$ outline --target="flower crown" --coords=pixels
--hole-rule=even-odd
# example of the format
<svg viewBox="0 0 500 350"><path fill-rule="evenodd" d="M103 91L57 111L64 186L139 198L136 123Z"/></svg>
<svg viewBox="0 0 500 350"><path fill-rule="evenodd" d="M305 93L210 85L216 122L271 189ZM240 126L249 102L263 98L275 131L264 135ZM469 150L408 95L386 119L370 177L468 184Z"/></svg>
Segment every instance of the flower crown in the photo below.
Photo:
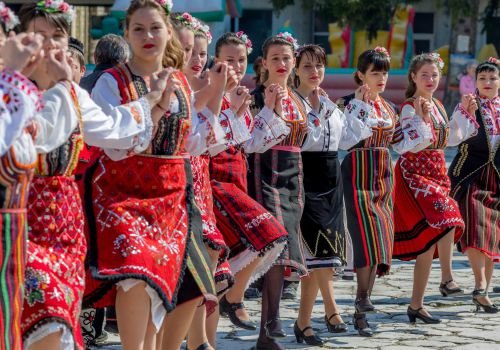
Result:
<svg viewBox="0 0 500 350"><path fill-rule="evenodd" d="M278 34L277 37L282 38L291 44L292 44L294 51L298 50L299 46L297 40L288 32L282 32Z"/></svg>
<svg viewBox="0 0 500 350"><path fill-rule="evenodd" d="M174 18L185 26L189 28L194 30L194 22L195 20L192 16L192 15L186 12L182 13Z"/></svg>
<svg viewBox="0 0 500 350"><path fill-rule="evenodd" d="M0 21L5 24L5 29L8 31L12 30L14 27L20 23L18 18L10 8L9 8L2 2L0 2Z"/></svg>
<svg viewBox="0 0 500 350"><path fill-rule="evenodd" d="M209 45L211 43L213 38L212 37L210 30L210 28L208 25L204 24L196 18L193 18L192 27L195 32L196 33L200 33L206 36Z"/></svg>
<svg viewBox="0 0 500 350"><path fill-rule="evenodd" d="M66 21L71 24L75 16L75 12L74 8L64 1L62 0L44 0L37 2L36 7L37 10L45 12L51 14L57 13L61 13Z"/></svg>
<svg viewBox="0 0 500 350"><path fill-rule="evenodd" d="M428 53L427 56L431 58L441 70L443 69L445 64L442 58L441 58L439 53L434 52L432 53Z"/></svg>
<svg viewBox="0 0 500 350"><path fill-rule="evenodd" d="M494 57L488 57L490 58L486 61L489 63L491 63L497 65L497 66L500 65L500 60L498 58Z"/></svg>
<svg viewBox="0 0 500 350"><path fill-rule="evenodd" d="M155 0L165 11L167 14L168 16L172 11L173 5L173 1L171 0Z"/></svg>
<svg viewBox="0 0 500 350"><path fill-rule="evenodd" d="M236 33L236 35L239 39L243 41L246 47L248 56L253 50L253 45L252 41L247 37L249 36L242 31L240 31Z"/></svg>
<svg viewBox="0 0 500 350"><path fill-rule="evenodd" d="M384 47L382 47L378 46L374 48L374 51L382 56L387 57L388 60L390 61L391 58L387 49Z"/></svg>

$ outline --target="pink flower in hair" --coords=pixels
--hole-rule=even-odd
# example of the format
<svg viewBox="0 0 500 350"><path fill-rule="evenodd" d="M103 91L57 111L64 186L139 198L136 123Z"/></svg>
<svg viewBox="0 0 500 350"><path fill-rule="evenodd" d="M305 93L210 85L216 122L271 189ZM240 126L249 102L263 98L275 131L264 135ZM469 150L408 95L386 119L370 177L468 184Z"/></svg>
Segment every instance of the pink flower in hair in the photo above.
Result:
<svg viewBox="0 0 500 350"><path fill-rule="evenodd" d="M495 57L489 57L488 62L496 65L499 65L500 63L499 59Z"/></svg>
<svg viewBox="0 0 500 350"><path fill-rule="evenodd" d="M248 35L243 32L244 31L240 31L236 33L236 36L243 41L247 49L247 53L250 54L253 50L253 44L251 40L249 39Z"/></svg>
<svg viewBox="0 0 500 350"><path fill-rule="evenodd" d="M375 47L374 51L378 53L383 56L387 57L390 62L390 56L388 50L384 47L376 46L378 47Z"/></svg>
<svg viewBox="0 0 500 350"><path fill-rule="evenodd" d="M8 31L12 30L15 26L19 24L19 20L12 10L11 10L2 2L0 2L0 19L4 24L7 31Z"/></svg>
<svg viewBox="0 0 500 350"><path fill-rule="evenodd" d="M297 40L288 32L281 32L276 36L284 39L292 45L295 52L299 47Z"/></svg>

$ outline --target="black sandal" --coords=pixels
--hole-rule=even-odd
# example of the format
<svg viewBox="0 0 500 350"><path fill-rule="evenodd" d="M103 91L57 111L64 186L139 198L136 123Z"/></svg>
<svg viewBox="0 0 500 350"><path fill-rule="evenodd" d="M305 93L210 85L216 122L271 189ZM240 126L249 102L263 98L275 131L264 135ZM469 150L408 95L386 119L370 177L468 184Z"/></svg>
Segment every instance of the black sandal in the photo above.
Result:
<svg viewBox="0 0 500 350"><path fill-rule="evenodd" d="M334 313L329 318L326 314L325 317L325 323L329 332L332 333L343 333L348 331L348 329L347 325L343 322L342 322L338 324L331 324L330 321L333 317L337 316L341 316L340 315L339 313Z"/></svg>
<svg viewBox="0 0 500 350"><path fill-rule="evenodd" d="M230 303L227 301L226 296L223 296L219 303L219 309L221 315L227 315L232 323L236 326L248 330L256 330L257 328L256 324L252 321L242 320L236 315L236 310L240 309L244 309L244 303Z"/></svg>
<svg viewBox="0 0 500 350"><path fill-rule="evenodd" d="M489 305L487 304L483 304L477 299L480 297L484 297L488 296L488 293L483 289L475 289L472 294L473 298L473 302L476 306L476 311L478 312L482 309L483 309L485 313L489 313L491 314L498 313L499 311L498 307L494 304Z"/></svg>
<svg viewBox="0 0 500 350"><path fill-rule="evenodd" d="M443 282L440 284L439 289L443 297L446 297L452 295L462 294L463 292L463 290L459 287L452 288L448 288L448 284L454 281L453 280L452 278L451 280Z"/></svg>

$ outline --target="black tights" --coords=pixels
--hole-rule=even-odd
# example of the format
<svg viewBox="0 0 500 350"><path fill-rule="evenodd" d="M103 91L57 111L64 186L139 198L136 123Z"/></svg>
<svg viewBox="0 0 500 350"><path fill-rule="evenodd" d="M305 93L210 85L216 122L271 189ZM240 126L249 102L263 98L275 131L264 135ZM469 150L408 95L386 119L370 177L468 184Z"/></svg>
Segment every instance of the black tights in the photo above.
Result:
<svg viewBox="0 0 500 350"><path fill-rule="evenodd" d="M265 330L265 326L267 322L275 319L279 319L280 315L279 314L280 303L284 281L284 275L285 271L284 266L275 265L263 276L262 301L261 320L261 324L259 337L264 339L266 335Z"/></svg>
<svg viewBox="0 0 500 350"><path fill-rule="evenodd" d="M377 265L372 265L374 266L370 266L356 269L357 281L357 287L356 300L361 299L370 298L373 288L377 270Z"/></svg>

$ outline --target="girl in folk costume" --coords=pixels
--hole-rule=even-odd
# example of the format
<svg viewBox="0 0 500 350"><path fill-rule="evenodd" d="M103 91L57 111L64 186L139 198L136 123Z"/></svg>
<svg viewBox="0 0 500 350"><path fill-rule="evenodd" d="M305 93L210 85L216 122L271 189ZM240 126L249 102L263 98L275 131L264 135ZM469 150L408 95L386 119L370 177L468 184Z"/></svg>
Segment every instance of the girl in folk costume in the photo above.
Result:
<svg viewBox="0 0 500 350"><path fill-rule="evenodd" d="M288 33L281 33L266 40L263 45L263 64L268 72L267 81L252 92L254 96L254 102L252 107L254 114L261 111L265 105L265 94L269 95L278 89L280 102L275 103L275 111L290 129L290 133L278 145L263 153L257 153L249 155L249 163L251 175L249 179L249 191L253 197L275 216L288 232L288 243L286 248L272 267L264 276L261 322L260 334L257 343L256 349L282 349L281 345L274 340L286 336L279 318L279 308L285 273L285 267L293 269L296 274L300 277L307 275L301 243L300 222L304 201L302 163L300 151L306 136L311 126L308 122L308 114L299 96L288 88L288 81L292 70L295 64L295 56L294 51L297 47L296 40Z"/></svg>
<svg viewBox="0 0 500 350"><path fill-rule="evenodd" d="M161 72L165 66L170 74L168 86L154 112L161 115L151 144L145 153L116 162L106 156L100 158L98 168L93 177L93 205L97 228L96 237L91 237L91 270L95 279L102 281L102 286L89 295L89 300L102 298L105 292L110 291L100 303L115 304L122 343L125 349L138 347L151 348L178 349L186 334L194 313L203 296L215 298L213 278L202 240L202 224L197 209L193 206L191 172L189 154L200 155L224 137L217 120L226 79L227 67L220 64L211 75L211 85L196 93L195 101L184 74L173 69L183 69L184 53L174 34L168 14L172 4L164 1L134 0L127 11L125 36L134 55L127 64L117 66L100 77L92 93L93 98L106 110L122 102L135 100L148 91L147 76ZM132 187L130 181L136 182Z"/></svg>
<svg viewBox="0 0 500 350"><path fill-rule="evenodd" d="M21 24L24 31L42 33L45 59L37 59L38 65L29 78L42 89L49 89L44 93L45 106L36 122L36 137L37 151L44 154L38 157L37 173L30 188L28 203L29 240L27 250L28 254L25 277L25 299L21 324L25 349L52 349L83 348L82 337L78 321L84 282L84 270L83 261L87 250L84 237L81 202L73 175L85 134L86 142L90 145L120 149L124 152L141 151L148 146L152 130L151 108L160 98L165 84L155 80L155 91L139 101L111 110L106 114L91 100L87 92L71 82L71 69L66 60L66 56L69 28L73 10L67 3L51 1L23 6L20 11ZM43 140L43 144L38 144L39 140Z"/></svg>
<svg viewBox="0 0 500 350"><path fill-rule="evenodd" d="M394 257L404 260L416 259L412 297L407 312L409 318L412 323L418 318L427 323L440 323L439 319L433 318L424 307L423 302L424 294L430 272L433 259L437 253L444 255L462 234L464 225L457 204L450 196L450 181L446 173L444 149L447 145L456 145L476 133L477 124L473 117L477 104L470 96L465 97L463 107L469 113L465 114L455 114L455 118L449 121L443 106L438 100L431 97L438 87L443 63L438 54L422 54L413 58L408 73L409 85L406 93L407 101L402 105L400 127L395 138L394 149L402 155L397 162L395 173L396 178L394 214L395 232ZM400 132L412 128L421 129L421 134L408 134L411 139L422 138L418 144L413 146L405 142Z"/></svg>
<svg viewBox="0 0 500 350"><path fill-rule="evenodd" d="M209 255L212 274L215 275L215 271L218 264L222 264L227 272L223 276L227 286L232 284L232 277L229 270L227 260L229 249L225 243L221 233L217 228L213 205L213 198L210 184L209 163L210 156L208 151L201 155L190 157L193 177L193 189L196 205L201 215L203 231L203 238ZM207 60L207 50L210 34L208 26L204 26L195 18L187 13L182 14L172 14L170 19L173 19L174 27L183 47L193 47L191 51L184 51L185 55L183 71L192 89L198 91L203 88L203 83L207 84L207 79L202 79L200 70L193 70L192 66L204 68ZM197 310L189 331L187 346L192 349L209 349L206 328L206 317L214 312L216 308L206 309L205 305L201 305ZM223 292L218 289L218 293Z"/></svg>
<svg viewBox="0 0 500 350"><path fill-rule="evenodd" d="M329 331L335 333L347 332L347 328L339 313L334 296L332 268L346 265L346 244L343 217L343 194L339 160L336 153L339 148L348 149L372 134L371 128L355 116L346 117L319 87L324 78L326 59L325 51L319 45L305 45L298 49L296 57L295 91L304 107L309 114L309 122L313 124L314 132L309 133L302 148L302 157L304 176L305 206L301 221L301 228L307 267L311 274L301 280L301 300L298 317L293 329L298 342L304 341L310 345L323 345L323 340L313 332L310 326L312 309L319 289L322 293L325 310L325 322Z"/></svg>
<svg viewBox="0 0 500 350"><path fill-rule="evenodd" d="M473 117L478 124L478 134L459 145L459 150L451 165L448 173L451 181L451 194L458 203L465 225L464 233L458 243L459 250L467 255L475 277L475 286L473 294L473 303L488 313L498 313L498 307L492 304L487 292L493 274L494 262L500 260L500 154L499 150L500 142L500 99L497 93L500 87L499 72L499 60L491 57L490 60L482 63L476 69L475 76L477 87L477 96L473 96L478 106ZM457 108L452 118L458 114L467 115L467 103L471 103L470 98L463 101Z"/></svg>
<svg viewBox="0 0 500 350"><path fill-rule="evenodd" d="M42 39L38 36L22 34L1 41L0 48L0 57L3 67L0 73L0 196L1 200L0 215L0 266L2 273L0 277L1 290L0 295L0 350L22 350L21 320L26 252L27 214L26 210L29 185L35 169L37 157L30 126L36 114L40 109L42 100L37 88L22 73L27 74L32 57L38 55L42 46ZM6 11L7 15L0 18L3 28L10 29L9 24L17 20L13 13L0 1L0 11Z"/></svg>
<svg viewBox="0 0 500 350"><path fill-rule="evenodd" d="M364 121L371 129L371 135L350 149L341 166L346 210L347 226L353 245L354 265L357 277L357 286L353 324L361 336L372 336L373 332L366 318L366 314L375 310L370 299L376 275L382 276L389 272L391 261L394 229L392 209L393 167L388 147L392 142L397 119L396 111L392 104L379 95L385 90L390 66L390 58L386 48L378 47L362 53L359 57L355 81L360 86L354 94L344 97L337 102L340 108L353 117ZM403 142L413 145L418 142L406 137ZM414 129L403 130L405 135L415 133Z"/></svg>
<svg viewBox="0 0 500 350"><path fill-rule="evenodd" d="M250 321L243 304L244 292L249 283L263 275L272 265L284 248L287 233L282 225L267 210L248 195L246 153L264 152L285 138L289 131L285 123L273 111L281 99L277 88L273 93L267 92L265 99L265 107L253 117L248 108L251 99L247 90L240 86L233 89L227 89L224 97L220 122L225 127L227 140L224 151L212 156L210 162L211 183L214 196L217 224L230 248L229 263L234 274L235 284L224 296L220 302L220 312L229 316L232 323L244 329L256 329L255 324ZM236 72L238 85L243 78L248 64L247 57L252 49L251 40L242 32L224 34L216 43L216 62L226 62ZM211 335L215 339L215 326ZM244 103L239 105L243 97Z"/></svg>

